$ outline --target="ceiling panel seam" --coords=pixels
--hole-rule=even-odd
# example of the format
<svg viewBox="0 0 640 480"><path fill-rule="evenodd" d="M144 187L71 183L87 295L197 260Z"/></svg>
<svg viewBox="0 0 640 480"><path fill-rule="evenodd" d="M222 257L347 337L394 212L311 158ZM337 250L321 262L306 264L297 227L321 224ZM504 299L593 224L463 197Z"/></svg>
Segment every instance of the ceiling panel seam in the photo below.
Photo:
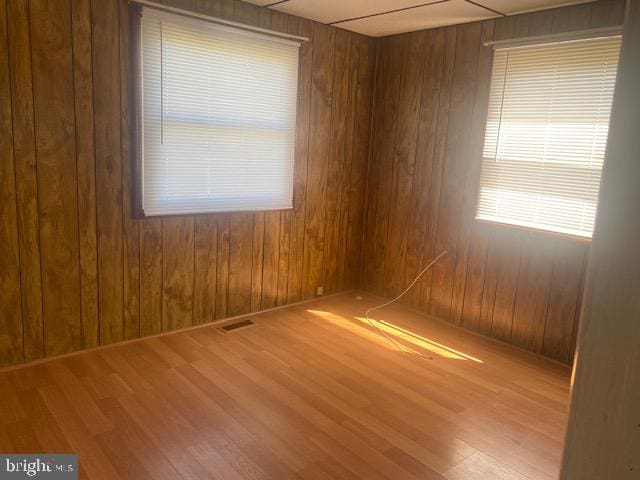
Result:
<svg viewBox="0 0 640 480"><path fill-rule="evenodd" d="M275 2L269 4L263 6L269 8L289 1L291 0L280 0Z"/></svg>
<svg viewBox="0 0 640 480"><path fill-rule="evenodd" d="M340 20L328 23L328 25L334 25L351 21L380 16L403 11L410 10L427 6L446 3L452 0L439 0L437 1L433 1L418 5L414 6L406 7L373 14L356 17Z"/></svg>
<svg viewBox="0 0 640 480"><path fill-rule="evenodd" d="M480 7L497 14L503 16L507 16L506 14L486 6L478 2L471 0L465 0L467 3Z"/></svg>

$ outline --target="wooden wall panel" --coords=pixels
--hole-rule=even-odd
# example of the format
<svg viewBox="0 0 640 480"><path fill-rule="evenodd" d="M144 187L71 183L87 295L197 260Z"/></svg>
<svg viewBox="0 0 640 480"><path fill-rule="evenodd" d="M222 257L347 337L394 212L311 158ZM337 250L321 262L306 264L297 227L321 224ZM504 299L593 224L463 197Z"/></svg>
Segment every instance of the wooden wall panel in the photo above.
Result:
<svg viewBox="0 0 640 480"><path fill-rule="evenodd" d="M162 332L163 275L162 222L159 218L140 220L140 276L139 280L140 290L140 336L155 334Z"/></svg>
<svg viewBox="0 0 640 480"><path fill-rule="evenodd" d="M299 62L299 81L297 109L298 118L296 127L297 131L295 161L295 171L293 197L293 209L280 212L276 218L276 211L272 213L270 232L274 233L276 229L275 223L279 217L277 247L276 246L276 237L272 238L274 249L278 248L277 282L270 298L263 304L263 308L269 308L274 305L283 305L290 301L294 301L295 296L289 297L289 279L290 273L301 272L302 265L300 256L299 270L290 267L290 263L294 226L300 225L299 231L303 235L302 222L304 211L304 192L303 187L306 183L306 167L308 136L308 117L304 115L308 110L308 84L311 64L312 45L307 42L300 47ZM276 11L271 11L271 28L277 30L305 36L311 38L311 24L295 17L286 15ZM296 245L303 245L300 241Z"/></svg>
<svg viewBox="0 0 640 480"><path fill-rule="evenodd" d="M431 177L429 181L429 196L426 228L419 272L424 262L428 262L437 255L436 250L436 239L441 193L441 183L443 172L445 145L449 125L448 118L451 101L451 92L458 31L458 27L454 26L444 29L444 38L440 87L434 94L438 99L437 127L435 131L433 157L431 169ZM420 307L428 310L432 308L430 303L433 271L431 269L425 273L420 286L421 292ZM429 35L439 35L436 30Z"/></svg>
<svg viewBox="0 0 640 480"><path fill-rule="evenodd" d="M331 139L332 104L336 29L331 28L315 23L313 29L314 45L312 67L309 132L309 153L307 171L307 182L305 206L305 232L303 249L302 298L312 297L321 281L324 256L325 224L326 218L325 203L327 199L327 176Z"/></svg>
<svg viewBox="0 0 640 480"><path fill-rule="evenodd" d="M364 218L363 220L362 265L360 284L363 289L373 290L372 282L375 244L374 244L376 220L378 181L381 166L378 157L381 136L371 135L367 169ZM382 118L384 113L382 108L386 92L386 82L389 56L388 58L385 40L381 39L376 42L376 63L373 100L371 120L371 134L381 129Z"/></svg>
<svg viewBox="0 0 640 480"><path fill-rule="evenodd" d="M287 277L288 264L284 264L282 278L280 278L280 261L286 262L288 259L290 212L286 211L280 212L264 212L264 230L262 250L262 271L260 304L262 308L271 308L276 306L278 302L278 292L281 287L286 301ZM297 33L297 23L289 25L289 17L279 12L261 9L262 15L270 14L268 19L262 19L262 25L278 30ZM287 227L281 232L281 224L285 220ZM281 241L286 245L281 248ZM284 285L279 288L279 284Z"/></svg>
<svg viewBox="0 0 640 480"><path fill-rule="evenodd" d="M162 331L170 331L192 325L193 315L194 256L194 219L190 216L182 216L162 219L162 254L163 262L162 266L163 278Z"/></svg>
<svg viewBox="0 0 640 480"><path fill-rule="evenodd" d="M395 154L395 142L397 126L397 115L400 96L400 86L403 52L407 43L403 35L379 39L378 64L384 67L379 71L377 93L380 97L374 106L375 110L373 144L370 159L372 165L370 169L369 201L368 208L372 209L370 231L366 237L371 246L367 253L365 278L369 287L375 292L383 293L384 265L387 243L393 162Z"/></svg>
<svg viewBox="0 0 640 480"><path fill-rule="evenodd" d="M228 294L229 276L230 233L230 214L223 214L218 216L217 223L217 250L216 292L215 309L215 318L219 319L227 317Z"/></svg>
<svg viewBox="0 0 640 480"><path fill-rule="evenodd" d="M23 324L21 305L20 264L18 238L18 223L16 207L16 180L15 176L12 120L12 98L10 80L8 43L7 38L7 16L6 1L0 5L0 128L3 133L0 137L0 289L1 293L0 298L0 366L24 361Z"/></svg>
<svg viewBox="0 0 640 480"><path fill-rule="evenodd" d="M280 234L282 242L286 230L290 231L288 258L282 254L284 250L281 246L278 288L278 304L283 304L289 301L295 302L300 300L301 296L305 234L306 196L308 173L309 142L310 134L310 114L313 60L314 43L305 42L300 48L299 61L296 137L295 158L295 173L293 191L293 209L288 216L283 214ZM313 22L300 18L296 33L313 40ZM282 277L286 273L287 278L286 287ZM287 267L286 272L283 270L285 263ZM281 290L285 287L286 291Z"/></svg>
<svg viewBox="0 0 640 480"><path fill-rule="evenodd" d="M370 124L372 113L372 99L375 73L369 66L374 65L376 50L376 43L371 39L361 37L357 40L359 44L358 55L358 65L354 114L353 136L351 146L347 145L351 150L352 158L349 179L348 203L348 211L347 230L345 242L345 258L344 273L340 275L343 288L358 284L363 251L362 236L364 225L363 211L366 200L366 176L368 165Z"/></svg>
<svg viewBox="0 0 640 480"><path fill-rule="evenodd" d="M361 283L363 288L390 297L399 293L431 259L445 249L449 252L416 286L404 301L427 312L465 327L564 362L571 362L576 316L588 243L474 221L493 50L483 46L485 41L622 24L623 0L606 0L592 3L379 39L374 99L370 162L368 169ZM422 75L418 89L411 78ZM420 58L410 53L413 48L422 51Z"/></svg>
<svg viewBox="0 0 640 480"><path fill-rule="evenodd" d="M582 286L589 249L587 243L580 246L571 245L564 242L558 242L554 254L557 259L554 263L550 281L546 320L544 330L543 347L543 354L570 364L573 346L572 342L577 330L576 322L579 312ZM575 319L569 322L568 319Z"/></svg>
<svg viewBox="0 0 640 480"><path fill-rule="evenodd" d="M404 284L410 283L419 272L421 263L423 259L425 237L429 212L431 179L435 146L435 133L438 123L438 115L440 111L440 96L443 67L445 32L442 28L426 36L424 73L421 81L420 104L414 172L412 180L411 210L407 227L407 249L406 254ZM416 308L420 305L421 284L419 284L407 294L407 301Z"/></svg>
<svg viewBox="0 0 640 480"><path fill-rule="evenodd" d="M11 80L14 159L16 180L18 231L21 265L22 314L24 319L24 351L26 360L33 360L44 356L40 248L38 208L38 193L35 144L31 48L28 3L18 0L7 2L8 15L14 20L8 23L9 56Z"/></svg>
<svg viewBox="0 0 640 480"><path fill-rule="evenodd" d="M478 61L481 42L482 24L477 23L458 26L448 117L448 126L444 149L442 176L440 180L440 197L438 209L438 220L436 224L435 255L445 250L449 252L432 270L431 303L430 311L436 316L450 318L454 278L460 228L461 198L464 194L466 167L468 156L468 145L474 99L473 92L477 82Z"/></svg>
<svg viewBox="0 0 640 480"><path fill-rule="evenodd" d="M251 284L251 311L255 311L260 309L262 300L263 280L264 250L265 222L265 212L254 213L253 230L252 275Z"/></svg>
<svg viewBox="0 0 640 480"><path fill-rule="evenodd" d="M329 291L341 290L345 283L345 273L347 252L346 247L348 240L349 211L352 166L354 159L353 145L356 125L355 120L355 107L347 110L344 126L344 141L334 143L334 147L340 145L345 160L342 166L339 181L339 204L337 208L338 214L336 221L338 225L334 245L336 252L335 266L332 270L332 279ZM349 52L347 69L348 73L348 79L345 89L345 105L351 105L357 103L358 82L358 66L360 51L360 43L358 39L350 38Z"/></svg>
<svg viewBox="0 0 640 480"><path fill-rule="evenodd" d="M140 337L140 312L139 308L140 300L140 245L139 236L140 232L139 223L132 215L135 192L134 165L128 159L132 158L134 144L129 134L132 130L134 122L134 113L130 107L133 101L132 94L135 90L134 80L131 73L131 63L128 56L122 52L131 52L130 14L128 6L128 0L119 0L120 75L121 123L122 189L123 267L123 335L125 340Z"/></svg>
<svg viewBox="0 0 640 480"><path fill-rule="evenodd" d="M388 246L385 253L384 274L389 280L384 292L394 291L404 284L404 273L406 266L407 236L406 232L409 220L417 143L417 132L419 121L422 81L425 65L426 40L427 36L426 31L404 35L403 40L406 44L403 53L399 102L394 157L394 166L391 174L390 219L387 236Z"/></svg>
<svg viewBox="0 0 640 480"><path fill-rule="evenodd" d="M465 166L466 170L461 212L453 287L453 295L451 309L451 319L457 324L462 324L462 315L465 302L465 293L467 286L467 268L470 263L469 258L471 243L473 219L475 212L479 186L477 180L479 176L480 162L476 162ZM477 64L476 85L472 110L471 121L465 154L470 158L480 158L482 152L490 90L489 86L493 55L491 49L481 49ZM493 38L495 28L494 21L482 22L482 30L480 40L481 45ZM486 236L476 237L480 248L478 252L481 256L486 253ZM477 280L481 276L477 270L470 275ZM476 301L478 296L476 287Z"/></svg>
<svg viewBox="0 0 640 480"><path fill-rule="evenodd" d="M96 207L96 187L93 86L92 51L90 0L73 0L71 4L73 37L74 91L76 123L83 128L76 128L76 142L78 189L78 206L80 261L82 339L83 349L99 345L98 292Z"/></svg>
<svg viewBox="0 0 640 480"><path fill-rule="evenodd" d="M294 178L293 195L293 210L269 213L265 233L270 235L268 243L271 249L269 260L263 263L263 268L270 268L267 278L263 276L263 287L267 287L269 293L262 301L262 309L287 304L289 283L289 274L294 270L289 268L291 243L295 214L301 220L304 208L300 201L303 190L301 186L306 180L306 150L303 146L308 140L307 130L309 123L307 118L298 116L295 162L295 171L298 172ZM277 30L300 35L311 36L309 24L304 22L300 19L275 11L271 11L271 28ZM311 60L311 45L307 43L300 48L298 79L301 85L306 83L302 76L309 71L307 65ZM301 103L309 89L298 88L298 115L305 111ZM268 286L269 274L274 283Z"/></svg>
<svg viewBox="0 0 640 480"><path fill-rule="evenodd" d="M323 275L325 279L324 286L327 294L338 290L338 280L337 276L340 254L340 240L342 227L341 202L343 191L342 170L350 168L351 157L346 154L346 143L349 99L350 85L350 74L351 36L345 30L337 30L335 34L332 98L332 103L329 139L328 165L326 178L325 199L326 204L323 258Z"/></svg>
<svg viewBox="0 0 640 480"><path fill-rule="evenodd" d="M524 240L519 275L516 283L519 287L516 292L510 340L513 344L531 351L541 352L543 343L548 306L553 263L553 249L551 239L530 237ZM569 318L569 323L574 319Z"/></svg>
<svg viewBox="0 0 640 480"><path fill-rule="evenodd" d="M78 208L75 133L75 107L74 100L71 13L69 2L61 0L46 2L33 2L30 6L30 21L34 100L35 140L38 175L39 221L44 324L43 330L45 355L54 355L81 348L81 337Z"/></svg>
<svg viewBox="0 0 640 480"><path fill-rule="evenodd" d="M193 323L198 324L210 322L215 320L216 283L217 247L217 219L211 215L195 216L194 239L194 290Z"/></svg>
<svg viewBox="0 0 640 480"><path fill-rule="evenodd" d="M54 0L47 2L0 2L0 100L2 135L0 139L1 198L0 253L0 366L216 320L314 297L318 285L332 292L357 286L366 179L370 114L375 62L375 40L235 0L165 0L167 4L254 25L306 36L311 40L301 46L293 210L137 219L131 213L134 186L132 172L133 81L129 56L131 43L127 0Z"/></svg>
<svg viewBox="0 0 640 480"><path fill-rule="evenodd" d="M98 304L100 345L124 339L123 311L124 292L123 285L124 266L123 261L123 203L121 141L121 88L119 48L119 1L112 0L104 2L91 2L91 13L94 101L97 224L99 300Z"/></svg>
<svg viewBox="0 0 640 480"><path fill-rule="evenodd" d="M262 265L262 288L261 305L265 308L271 308L277 305L277 298L279 274L280 246L280 232L281 212L266 212L264 216L264 231Z"/></svg>
<svg viewBox="0 0 640 480"><path fill-rule="evenodd" d="M234 316L249 313L251 309L251 283L253 244L253 221L252 214L241 213L230 215L229 240L229 266L227 316Z"/></svg>

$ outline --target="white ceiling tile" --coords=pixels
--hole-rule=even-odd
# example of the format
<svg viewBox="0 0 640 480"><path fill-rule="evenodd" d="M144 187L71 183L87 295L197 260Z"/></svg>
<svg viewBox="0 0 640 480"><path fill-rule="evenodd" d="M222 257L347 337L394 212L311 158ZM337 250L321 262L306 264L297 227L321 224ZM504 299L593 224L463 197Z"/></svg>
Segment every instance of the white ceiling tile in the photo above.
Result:
<svg viewBox="0 0 640 480"><path fill-rule="evenodd" d="M288 0L273 6L273 9L297 16L314 20L323 23L329 23L397 10L419 6L434 2L437 2L441 0Z"/></svg>
<svg viewBox="0 0 640 480"><path fill-rule="evenodd" d="M564 6L591 2L596 0L473 0L477 3L490 8L504 14L513 14L559 7Z"/></svg>
<svg viewBox="0 0 640 480"><path fill-rule="evenodd" d="M369 17L336 24L336 26L374 37L384 36L407 32L433 28L449 25L466 23L500 16L490 11L463 0L450 0L443 2L436 3L383 15Z"/></svg>

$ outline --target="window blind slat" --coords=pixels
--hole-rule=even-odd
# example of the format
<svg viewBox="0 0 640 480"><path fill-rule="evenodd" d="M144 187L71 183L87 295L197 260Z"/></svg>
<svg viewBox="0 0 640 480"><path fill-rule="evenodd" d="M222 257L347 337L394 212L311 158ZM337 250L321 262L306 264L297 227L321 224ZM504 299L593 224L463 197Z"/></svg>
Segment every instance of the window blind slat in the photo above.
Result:
<svg viewBox="0 0 640 480"><path fill-rule="evenodd" d="M142 145L143 209L146 215L159 215L232 211L253 211L292 208L298 64L298 47L293 44L195 19L189 19L173 14L145 8L142 15Z"/></svg>
<svg viewBox="0 0 640 480"><path fill-rule="evenodd" d="M477 218L579 236L592 237L601 173L604 160L620 45L620 37L599 38L496 50L494 60L481 172Z"/></svg>

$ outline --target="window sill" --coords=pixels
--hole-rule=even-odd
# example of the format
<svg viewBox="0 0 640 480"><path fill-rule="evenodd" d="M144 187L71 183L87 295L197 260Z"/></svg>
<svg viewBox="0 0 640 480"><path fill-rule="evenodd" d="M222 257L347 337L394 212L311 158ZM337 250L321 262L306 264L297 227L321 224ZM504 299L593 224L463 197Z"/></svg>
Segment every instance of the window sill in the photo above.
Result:
<svg viewBox="0 0 640 480"><path fill-rule="evenodd" d="M534 236L547 237L555 238L588 245L592 243L592 238L585 237L546 230L527 227L506 223L503 223L491 220L474 218L472 223L479 225L484 225L493 228L501 228L506 230L510 230L527 234Z"/></svg>
<svg viewBox="0 0 640 480"><path fill-rule="evenodd" d="M237 214L252 214L274 212L292 211L294 207L288 207L284 208L270 208L250 210L232 210L210 211L189 212L183 213L175 213L149 214L145 213L143 209L137 209L133 213L133 218L141 220L142 219L152 219L189 217L210 215Z"/></svg>

